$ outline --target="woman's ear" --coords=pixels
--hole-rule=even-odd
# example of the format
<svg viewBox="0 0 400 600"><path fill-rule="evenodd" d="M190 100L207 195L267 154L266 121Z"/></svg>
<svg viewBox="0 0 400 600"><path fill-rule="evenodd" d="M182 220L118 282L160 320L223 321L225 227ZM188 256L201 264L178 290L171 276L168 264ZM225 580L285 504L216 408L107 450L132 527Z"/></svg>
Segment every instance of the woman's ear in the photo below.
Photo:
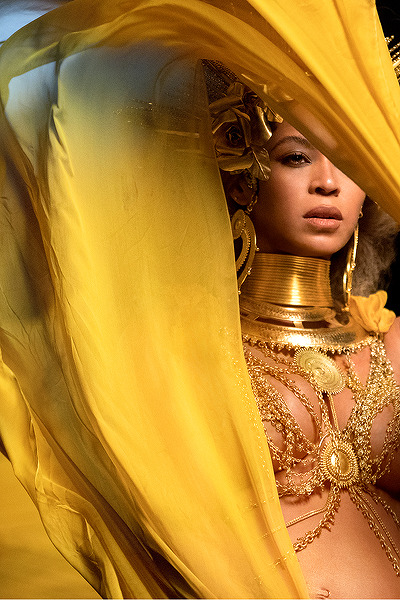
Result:
<svg viewBox="0 0 400 600"><path fill-rule="evenodd" d="M254 199L255 191L254 187L249 186L248 182L248 178L244 172L237 174L233 174L225 171L221 171L221 177L228 204L232 201L243 207L249 206Z"/></svg>

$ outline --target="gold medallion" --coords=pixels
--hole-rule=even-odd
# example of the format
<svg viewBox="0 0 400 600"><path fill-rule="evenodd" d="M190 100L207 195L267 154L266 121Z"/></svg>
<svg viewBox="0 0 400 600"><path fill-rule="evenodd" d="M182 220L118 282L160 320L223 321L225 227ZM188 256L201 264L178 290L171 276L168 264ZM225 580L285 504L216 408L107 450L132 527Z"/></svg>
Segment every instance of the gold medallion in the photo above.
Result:
<svg viewBox="0 0 400 600"><path fill-rule="evenodd" d="M351 443L341 440L334 440L326 445L320 453L319 464L324 477L328 480L342 488L346 488L357 482L359 475L359 469L356 455Z"/></svg>
<svg viewBox="0 0 400 600"><path fill-rule="evenodd" d="M318 351L310 349L304 349L296 351L294 358L297 365L312 376L316 384L323 393L336 394L342 391L345 386L345 379L343 374L338 368L334 360Z"/></svg>

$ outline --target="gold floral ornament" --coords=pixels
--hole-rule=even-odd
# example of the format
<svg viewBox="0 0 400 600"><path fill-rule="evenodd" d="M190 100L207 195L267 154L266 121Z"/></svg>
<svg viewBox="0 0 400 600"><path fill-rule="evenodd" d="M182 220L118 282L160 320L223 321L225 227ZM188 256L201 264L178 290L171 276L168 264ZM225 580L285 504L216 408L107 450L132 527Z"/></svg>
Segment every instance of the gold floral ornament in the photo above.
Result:
<svg viewBox="0 0 400 600"><path fill-rule="evenodd" d="M218 165L222 172L227 172L229 181L224 182L226 196L244 208L235 211L231 220L232 232L235 243L235 258L239 293L242 284L250 272L257 247L255 230L249 215L257 199L258 180L268 180L270 173L270 161L266 145L272 135L271 122L283 122L281 118L273 111L249 88L235 78L235 74L220 63L208 61L208 66L222 78L226 83L230 82L222 97L210 103L209 108L212 121L212 130ZM235 192L236 180L228 175L243 174L247 185L240 188L240 193Z"/></svg>
<svg viewBox="0 0 400 600"><path fill-rule="evenodd" d="M271 109L253 92L239 81L235 81L229 87L225 96L211 103L209 107L212 120L212 129L219 169L235 174L247 170L252 179L267 180L270 173L270 164L268 152L265 147L272 134L270 122L282 122L282 118Z"/></svg>

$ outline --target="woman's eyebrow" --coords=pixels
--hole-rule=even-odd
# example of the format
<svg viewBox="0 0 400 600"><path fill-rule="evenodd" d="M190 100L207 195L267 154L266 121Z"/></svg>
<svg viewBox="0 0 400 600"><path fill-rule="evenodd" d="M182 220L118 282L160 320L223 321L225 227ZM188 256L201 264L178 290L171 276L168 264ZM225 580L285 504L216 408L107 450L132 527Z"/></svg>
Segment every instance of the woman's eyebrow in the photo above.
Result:
<svg viewBox="0 0 400 600"><path fill-rule="evenodd" d="M295 136L286 136L280 139L269 151L270 153L282 144L289 141L291 142L295 142L309 149L313 148L312 144L305 138L301 136L299 136L293 135Z"/></svg>

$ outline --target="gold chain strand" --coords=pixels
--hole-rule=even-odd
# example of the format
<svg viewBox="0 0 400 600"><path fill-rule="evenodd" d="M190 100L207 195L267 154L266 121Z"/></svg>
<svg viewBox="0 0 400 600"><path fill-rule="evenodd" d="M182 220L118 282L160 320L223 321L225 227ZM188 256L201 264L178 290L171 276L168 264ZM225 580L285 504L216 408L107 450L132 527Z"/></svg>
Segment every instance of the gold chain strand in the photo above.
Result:
<svg viewBox="0 0 400 600"><path fill-rule="evenodd" d="M377 493L369 487L365 487L364 492L368 494L374 501L377 504L381 504L384 509L393 519L393 520L400 529L400 520L399 518L387 502Z"/></svg>
<svg viewBox="0 0 400 600"><path fill-rule="evenodd" d="M327 508L324 516L313 530L308 531L305 535L297 539L293 546L296 552L303 550L319 536L324 528L329 530L334 523L335 515L339 508L340 504L340 491L337 486L333 486L329 492L327 503Z"/></svg>
<svg viewBox="0 0 400 600"><path fill-rule="evenodd" d="M352 500L368 522L369 526L379 541L388 558L392 564L397 576L400 576L400 566L398 560L400 553L391 536L380 516L363 495L361 488L354 488L349 491ZM398 557L394 556L392 550L393 550Z"/></svg>
<svg viewBox="0 0 400 600"><path fill-rule="evenodd" d="M307 513L303 515L301 515L295 518L290 521L285 523L286 527L288 528L305 520L314 516L316 516L327 511L329 506L329 494L325 503L321 508L310 511Z"/></svg>

